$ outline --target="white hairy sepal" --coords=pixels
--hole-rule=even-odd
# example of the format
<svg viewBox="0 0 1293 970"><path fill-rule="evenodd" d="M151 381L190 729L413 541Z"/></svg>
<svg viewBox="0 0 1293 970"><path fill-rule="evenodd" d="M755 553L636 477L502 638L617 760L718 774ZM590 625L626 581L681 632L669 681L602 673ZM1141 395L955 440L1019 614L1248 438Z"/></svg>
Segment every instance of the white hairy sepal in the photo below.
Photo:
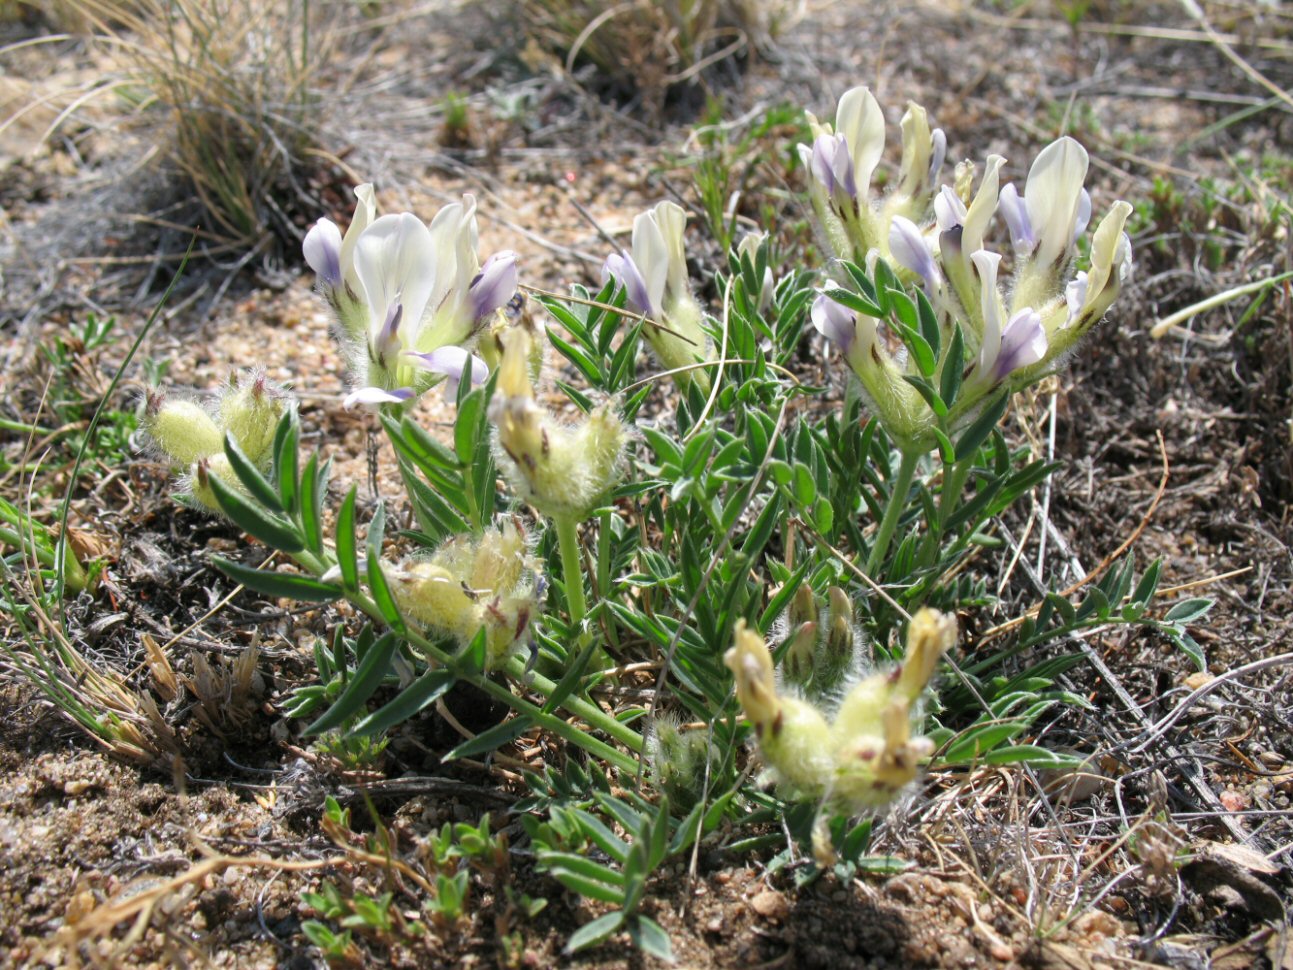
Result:
<svg viewBox="0 0 1293 970"><path fill-rule="evenodd" d="M144 428L150 439L175 468L188 468L199 460L221 451L223 447L223 433L208 412L195 402L183 400L167 400L154 410L150 409L145 413Z"/></svg>
<svg viewBox="0 0 1293 970"><path fill-rule="evenodd" d="M488 529L478 538L467 535L452 537L427 559L407 560L389 574L393 593L403 612L428 630L456 639L461 647L467 647L483 628L486 632L486 665L489 670L501 664L526 638L530 624L539 611L537 562L528 554L526 537L510 522L499 528Z"/></svg>

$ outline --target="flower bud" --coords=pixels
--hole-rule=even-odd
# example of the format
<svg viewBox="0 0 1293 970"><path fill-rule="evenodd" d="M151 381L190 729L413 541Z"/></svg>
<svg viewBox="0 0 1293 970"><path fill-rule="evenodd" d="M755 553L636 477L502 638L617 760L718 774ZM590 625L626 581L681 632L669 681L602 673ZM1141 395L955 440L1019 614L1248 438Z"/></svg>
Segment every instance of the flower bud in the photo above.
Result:
<svg viewBox="0 0 1293 970"><path fill-rule="evenodd" d="M648 759L655 782L669 798L671 804L685 811L698 802L703 795L706 769L716 763L716 750L711 747L709 738L706 731L684 731L676 718L669 715L657 715L646 739Z"/></svg>
<svg viewBox="0 0 1293 970"><path fill-rule="evenodd" d="M537 563L528 555L524 534L511 522L501 528L487 529L479 538L463 535L449 539L428 559L407 561L391 573L392 591L402 611L429 630L455 638L461 647L467 647L482 628L486 630L486 669L496 668L525 637L531 622L539 611Z"/></svg>
<svg viewBox="0 0 1293 970"><path fill-rule="evenodd" d="M144 429L153 442L177 468L189 467L198 460L223 451L222 433L216 423L204 409L194 402L181 400L164 400L159 396L150 396L143 421Z"/></svg>
<svg viewBox="0 0 1293 970"><path fill-rule="evenodd" d="M577 521L585 518L621 476L623 451L629 436L620 418L607 405L596 409L573 428L563 426L535 401L529 374L530 336L524 329L516 328L506 335L495 396L490 405L490 416L497 428L497 442L507 460L502 463L517 490L538 510L553 517L565 517Z"/></svg>
<svg viewBox="0 0 1293 970"><path fill-rule="evenodd" d="M790 683L804 686L814 675L814 656L816 651L818 626L816 622L807 622L795 627L782 661L782 669L786 678Z"/></svg>
<svg viewBox="0 0 1293 970"><path fill-rule="evenodd" d="M188 492L198 504L210 511L223 514L210 483L212 477L219 478L220 482L231 490L241 495L248 495L246 489L236 475L223 451L219 451L209 456L198 460L194 465L188 481Z"/></svg>
<svg viewBox="0 0 1293 970"><path fill-rule="evenodd" d="M246 455L257 465L264 466L269 462L275 434L280 419L287 409L288 403L284 395L260 373L249 371L240 376L228 389L218 406L221 429L232 436Z"/></svg>
<svg viewBox="0 0 1293 970"><path fill-rule="evenodd" d="M818 615L817 604L811 587L805 583L798 588L791 600L788 612L788 618L791 629L797 629L805 623L816 622Z"/></svg>
<svg viewBox="0 0 1293 970"><path fill-rule="evenodd" d="M747 717L752 724L765 760L781 779L804 792L819 791L833 769L829 749L830 729L823 715L810 704L796 698L778 696L771 657L762 637L739 620L735 632L735 645L724 654L724 663L735 675L737 696Z"/></svg>
<svg viewBox="0 0 1293 970"><path fill-rule="evenodd" d="M900 668L867 676L847 693L830 723L812 703L777 694L770 655L762 638L738 621L734 646L723 659L735 675L737 697L754 730L764 757L778 777L807 797L826 798L849 810L887 805L916 775L920 763L933 749L926 739L912 737L913 710L940 657L955 639L955 620L930 610L921 610L909 625L906 660Z"/></svg>
<svg viewBox="0 0 1293 970"><path fill-rule="evenodd" d="M614 278L625 287L630 307L648 319L643 334L665 368L672 370L710 359L712 348L702 325L702 311L690 292L684 247L685 211L675 203L666 201L635 217L632 236L632 253L612 253L603 265L603 278ZM703 368L682 371L674 380L681 388L693 383L703 391L709 390L709 376Z"/></svg>

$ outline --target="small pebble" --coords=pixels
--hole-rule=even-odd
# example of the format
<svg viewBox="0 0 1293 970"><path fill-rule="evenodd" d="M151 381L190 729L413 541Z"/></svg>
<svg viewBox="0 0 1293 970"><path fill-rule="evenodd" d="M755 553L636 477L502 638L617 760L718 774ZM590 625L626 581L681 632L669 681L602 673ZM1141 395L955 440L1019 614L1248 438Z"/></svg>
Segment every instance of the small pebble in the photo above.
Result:
<svg viewBox="0 0 1293 970"><path fill-rule="evenodd" d="M788 915L789 906L784 896L775 890L763 890L750 900L751 908L760 916L766 919L780 919Z"/></svg>

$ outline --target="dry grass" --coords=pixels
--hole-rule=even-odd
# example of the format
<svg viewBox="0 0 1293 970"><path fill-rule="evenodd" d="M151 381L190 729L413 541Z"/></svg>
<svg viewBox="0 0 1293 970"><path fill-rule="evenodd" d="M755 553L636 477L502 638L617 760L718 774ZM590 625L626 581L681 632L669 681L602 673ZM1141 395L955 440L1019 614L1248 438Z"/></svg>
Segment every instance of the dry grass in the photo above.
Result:
<svg viewBox="0 0 1293 970"><path fill-rule="evenodd" d="M671 87L693 81L709 66L751 48L765 48L799 16L799 5L792 0L627 0L613 5L591 0L518 0L518 11L531 45L558 59L569 74L581 63L592 63L601 81L640 95L649 104L658 108Z"/></svg>
<svg viewBox="0 0 1293 970"><path fill-rule="evenodd" d="M120 98L137 103L142 118L162 121L171 163L192 188L207 220L201 229L224 250L243 253L265 251L275 238L295 242L303 214L321 210L311 181L324 162L335 161L320 149L321 107L314 81L317 68L326 62L336 36L328 20L305 0L266 5L247 0L69 0L68 6L90 26L92 41L109 46L120 67L112 88Z"/></svg>

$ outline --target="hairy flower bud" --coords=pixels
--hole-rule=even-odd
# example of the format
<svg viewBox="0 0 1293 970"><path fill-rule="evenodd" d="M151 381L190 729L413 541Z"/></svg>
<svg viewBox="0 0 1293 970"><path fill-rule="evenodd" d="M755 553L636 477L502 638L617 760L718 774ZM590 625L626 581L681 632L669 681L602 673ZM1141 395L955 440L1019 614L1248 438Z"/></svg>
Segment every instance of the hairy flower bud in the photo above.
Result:
<svg viewBox="0 0 1293 970"><path fill-rule="evenodd" d="M735 645L724 654L724 663L734 673L738 699L753 727L764 757L771 768L790 785L806 792L820 789L833 770L829 747L830 728L822 714L811 704L797 698L778 695L771 656L762 637L756 632L747 628L743 621L738 621L735 632Z"/></svg>
<svg viewBox="0 0 1293 970"><path fill-rule="evenodd" d="M706 769L715 763L717 754L706 731L700 730L684 731L676 717L668 715L656 715L646 738L647 754L655 782L669 798L672 805L686 810L698 802L703 795Z"/></svg>
<svg viewBox="0 0 1293 970"><path fill-rule="evenodd" d="M223 514L210 483L212 477L218 478L229 490L244 496L248 494L246 489L236 475L223 451L219 451L194 463L188 482L188 494L201 506L211 512Z"/></svg>
<svg viewBox="0 0 1293 970"><path fill-rule="evenodd" d="M816 622L805 622L794 628L782 661L782 670L787 680L791 683L804 686L814 674L814 656L816 652L818 627Z"/></svg>
<svg viewBox="0 0 1293 970"><path fill-rule="evenodd" d="M823 798L850 810L887 805L916 776L920 762L933 750L926 738L912 738L913 713L939 659L955 640L955 620L930 610L921 610L909 625L905 662L893 671L875 673L855 685L845 696L831 722L812 703L777 693L770 655L762 638L738 621L734 646L723 659L736 678L736 693L768 764L781 780L809 798Z"/></svg>
<svg viewBox="0 0 1293 970"><path fill-rule="evenodd" d="M152 397L145 410L143 426L153 443L160 449L176 468L187 468L197 461L221 451L223 447L223 434L211 416L199 404L184 400L165 400L159 397Z"/></svg>
<svg viewBox="0 0 1293 970"><path fill-rule="evenodd" d="M518 327L506 335L496 392L490 406L490 416L496 427L498 444L503 454L505 471L525 500L547 515L578 521L586 517L621 476L623 451L629 435L620 418L608 405L597 408L572 429L561 424L536 402L529 375L530 337L526 331Z"/></svg>
<svg viewBox="0 0 1293 970"><path fill-rule="evenodd" d="M486 631L487 668L496 667L525 638L532 620L538 613L538 563L527 553L525 535L511 522L500 528L488 529L480 537L458 536L451 538L428 559L407 561L391 573L392 591L402 611L426 628L456 639L461 647L469 645L482 628Z"/></svg>
<svg viewBox="0 0 1293 970"><path fill-rule="evenodd" d="M274 438L278 423L288 406L285 396L261 374L253 371L240 375L227 390L218 405L221 429L231 435L245 454L255 463L262 466L269 462Z"/></svg>

